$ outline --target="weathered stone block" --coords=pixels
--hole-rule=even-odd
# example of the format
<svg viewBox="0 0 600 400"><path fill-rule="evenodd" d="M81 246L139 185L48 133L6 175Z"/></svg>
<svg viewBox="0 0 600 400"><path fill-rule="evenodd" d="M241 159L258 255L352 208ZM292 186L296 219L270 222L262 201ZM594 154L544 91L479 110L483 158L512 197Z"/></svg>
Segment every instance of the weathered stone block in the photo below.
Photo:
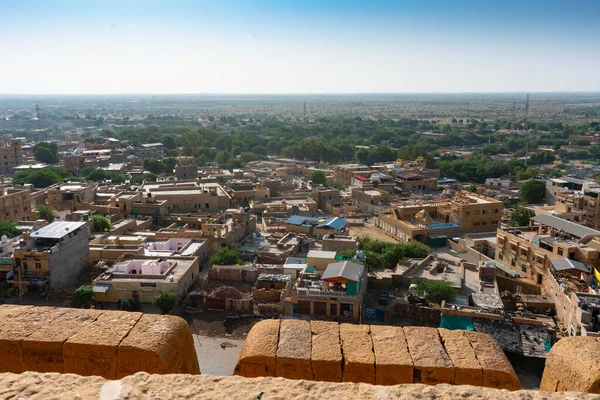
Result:
<svg viewBox="0 0 600 400"><path fill-rule="evenodd" d="M11 372L20 373L25 371L22 347L22 341L33 333L42 329L65 312L64 308L44 307L33 307L24 309L24 312L15 315L13 311L7 312L12 317L7 322L3 324L0 330L0 372Z"/></svg>
<svg viewBox="0 0 600 400"><path fill-rule="evenodd" d="M441 383L447 383L452 384L454 381L454 367L441 342L440 337L436 328L420 327L405 327L404 331L414 366L414 383L421 383L433 385Z"/></svg>
<svg viewBox="0 0 600 400"><path fill-rule="evenodd" d="M65 342L63 346L64 368L64 373L73 373L85 376L92 375L102 376L111 379L117 379L117 354L119 345L128 334L141 317L142 313L113 311L105 311L98 319L82 328Z"/></svg>
<svg viewBox="0 0 600 400"><path fill-rule="evenodd" d="M339 330L339 325L337 322L317 321L311 321L310 323L312 334L312 342L311 365L314 376L314 380L333 382L341 382L342 378L342 357Z"/></svg>
<svg viewBox="0 0 600 400"><path fill-rule="evenodd" d="M253 326L245 341L236 366L234 370L234 375L238 375L246 377L275 376L276 370L276 359L279 335L279 320L263 320Z"/></svg>
<svg viewBox="0 0 600 400"><path fill-rule="evenodd" d="M141 371L160 374L181 373L199 374L200 372L190 327L184 320L178 317L163 315L144 314L118 346L117 357L117 379ZM190 371L187 361L190 357L194 362Z"/></svg>
<svg viewBox="0 0 600 400"><path fill-rule="evenodd" d="M64 373L63 348L64 342L71 336L88 324L96 320L102 313L102 311L94 310L68 309L64 309L65 313L60 316L23 340L22 344L23 352L24 369L30 371Z"/></svg>
<svg viewBox="0 0 600 400"><path fill-rule="evenodd" d="M412 358L409 352L404 332L401 327L372 325L370 327L375 357L376 385L393 385L413 382L413 365Z"/></svg>
<svg viewBox="0 0 600 400"><path fill-rule="evenodd" d="M507 389L510 390L517 390L522 388L512 366L497 341L488 335L481 333L470 331L464 331L465 336L467 337L483 370L483 376L482 385L486 387Z"/></svg>
<svg viewBox="0 0 600 400"><path fill-rule="evenodd" d="M483 374L482 368L468 339L461 330L456 330L438 329L444 347L454 366L454 384L459 385L467 385L482 386Z"/></svg>
<svg viewBox="0 0 600 400"><path fill-rule="evenodd" d="M342 382L361 382L375 384L375 357L373 351L373 346L370 334L370 329L368 325L340 324L340 335L344 364Z"/></svg>
<svg viewBox="0 0 600 400"><path fill-rule="evenodd" d="M300 320L283 320L280 325L279 338L276 362L276 376L291 379L300 379L313 380L313 375L311 365L311 330L309 322Z"/></svg>

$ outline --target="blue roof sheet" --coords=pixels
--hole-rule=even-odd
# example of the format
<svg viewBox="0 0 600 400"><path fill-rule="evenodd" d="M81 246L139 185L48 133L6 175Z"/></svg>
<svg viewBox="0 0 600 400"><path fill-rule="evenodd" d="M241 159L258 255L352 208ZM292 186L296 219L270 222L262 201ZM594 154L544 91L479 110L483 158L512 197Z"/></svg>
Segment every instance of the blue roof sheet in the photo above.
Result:
<svg viewBox="0 0 600 400"><path fill-rule="evenodd" d="M319 218L294 215L286 219L285 223L293 225L306 226L310 226L315 224L313 223L317 223L321 220ZM326 219L323 223L316 225L318 227L327 227L332 229L339 230L343 228L347 225L347 221L345 219L336 217Z"/></svg>
<svg viewBox="0 0 600 400"><path fill-rule="evenodd" d="M345 219L337 217L333 217L335 218L330 218L328 219L323 223L317 226L320 227L325 227L325 226L329 227L333 229L339 230L346 226L347 225L347 221Z"/></svg>

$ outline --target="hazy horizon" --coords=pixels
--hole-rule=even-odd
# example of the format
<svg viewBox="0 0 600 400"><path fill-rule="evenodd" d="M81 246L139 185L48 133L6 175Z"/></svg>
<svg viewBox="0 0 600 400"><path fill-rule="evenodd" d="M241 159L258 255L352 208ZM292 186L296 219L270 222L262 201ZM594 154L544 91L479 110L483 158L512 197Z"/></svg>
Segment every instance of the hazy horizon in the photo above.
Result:
<svg viewBox="0 0 600 400"><path fill-rule="evenodd" d="M270 0L251 2L224 0L216 2L184 0L167 4L160 1L74 1L6 0L0 15L0 49L7 58L0 66L0 93L18 95L299 95L543 93L600 93L600 28L596 20L600 12L600 1L539 0L523 1L509 0L498 3L471 0L381 1L334 0L323 4L314 0L293 2Z"/></svg>

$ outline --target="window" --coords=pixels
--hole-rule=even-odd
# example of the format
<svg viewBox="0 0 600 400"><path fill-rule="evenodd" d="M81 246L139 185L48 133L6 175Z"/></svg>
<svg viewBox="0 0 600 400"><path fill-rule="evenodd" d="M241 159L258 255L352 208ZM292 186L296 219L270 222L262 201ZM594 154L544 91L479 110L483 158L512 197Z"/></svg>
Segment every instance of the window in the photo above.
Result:
<svg viewBox="0 0 600 400"><path fill-rule="evenodd" d="M557 252L559 256L561 256L565 253L563 253L563 249L562 248L558 248L558 251Z"/></svg>
<svg viewBox="0 0 600 400"><path fill-rule="evenodd" d="M476 215L480 215L480 210L475 210L474 213Z"/></svg>
<svg viewBox="0 0 600 400"><path fill-rule="evenodd" d="M487 210L483 209L485 210L482 210L482 214L484 215L487 214Z"/></svg>
<svg viewBox="0 0 600 400"><path fill-rule="evenodd" d="M516 259L514 258L512 258L511 263L512 266L516 266Z"/></svg>
<svg viewBox="0 0 600 400"><path fill-rule="evenodd" d="M465 215L470 215L470 211L465 211Z"/></svg>
<svg viewBox="0 0 600 400"><path fill-rule="evenodd" d="M525 264L521 264L521 268L522 272L526 272L527 269Z"/></svg>
<svg viewBox="0 0 600 400"><path fill-rule="evenodd" d="M208 209L209 207L209 203L205 203L205 208Z"/></svg>
<svg viewBox="0 0 600 400"><path fill-rule="evenodd" d="M521 255L526 257L528 253L528 250L526 249L521 249Z"/></svg>
<svg viewBox="0 0 600 400"><path fill-rule="evenodd" d="M488 225L487 224L487 221L482 221L481 225L484 226Z"/></svg>
<svg viewBox="0 0 600 400"><path fill-rule="evenodd" d="M497 225L498 223L498 221L496 220L492 220L491 223L491 225Z"/></svg>
<svg viewBox="0 0 600 400"><path fill-rule="evenodd" d="M480 226L480 222L474 222L474 224L472 225L476 226Z"/></svg>
<svg viewBox="0 0 600 400"><path fill-rule="evenodd" d="M499 210L497 209L493 209L493 213L496 214L497 214Z"/></svg>
<svg viewBox="0 0 600 400"><path fill-rule="evenodd" d="M37 269L41 269L42 267L41 268L41 263L37 262L35 264L35 268Z"/></svg>

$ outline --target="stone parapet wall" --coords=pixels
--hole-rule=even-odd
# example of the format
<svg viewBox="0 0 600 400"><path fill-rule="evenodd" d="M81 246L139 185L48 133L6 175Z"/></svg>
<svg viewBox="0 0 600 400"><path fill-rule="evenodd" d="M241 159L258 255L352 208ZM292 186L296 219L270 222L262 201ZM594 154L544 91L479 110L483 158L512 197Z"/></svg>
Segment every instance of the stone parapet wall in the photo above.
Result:
<svg viewBox="0 0 600 400"><path fill-rule="evenodd" d="M161 374L174 373L199 374L200 372L190 327L184 320L178 317L129 312L3 305L0 308L0 372L21 373L27 371L73 373L86 376L96 375L111 379L116 379L142 371Z"/></svg>
<svg viewBox="0 0 600 400"><path fill-rule="evenodd" d="M527 390L511 391L471 386L407 384L392 386L382 386L352 383L307 382L300 380L291 380L280 378L256 378L252 379L234 376L222 377L179 375L150 375L146 373L140 373L117 380L108 380L95 376L84 377L71 374L45 374L28 372L20 375L7 373L0 375L0 397L10 399L72 399L91 400L104 399L109 400L132 399L196 399L200 400L227 399L266 399L270 400L297 399L358 399L363 400L396 399L452 399L471 400L492 399L515 400L554 400L563 399L580 400L597 399L596 395L581 393L551 393Z"/></svg>
<svg viewBox="0 0 600 400"><path fill-rule="evenodd" d="M575 337L564 338L558 341L548 353L541 383L540 389L549 392L555 392L576 391L600 394L600 338L587 336Z"/></svg>
<svg viewBox="0 0 600 400"><path fill-rule="evenodd" d="M520 389L521 385L511 365L496 340L485 334L474 332L459 331L422 327L395 327L391 326L339 324L332 322L289 320L264 320L255 325L248 335L234 371L235 375L247 377L284 377L290 379L319 380L337 382L348 382L390 385L403 383L448 384L466 384L512 390Z"/></svg>

